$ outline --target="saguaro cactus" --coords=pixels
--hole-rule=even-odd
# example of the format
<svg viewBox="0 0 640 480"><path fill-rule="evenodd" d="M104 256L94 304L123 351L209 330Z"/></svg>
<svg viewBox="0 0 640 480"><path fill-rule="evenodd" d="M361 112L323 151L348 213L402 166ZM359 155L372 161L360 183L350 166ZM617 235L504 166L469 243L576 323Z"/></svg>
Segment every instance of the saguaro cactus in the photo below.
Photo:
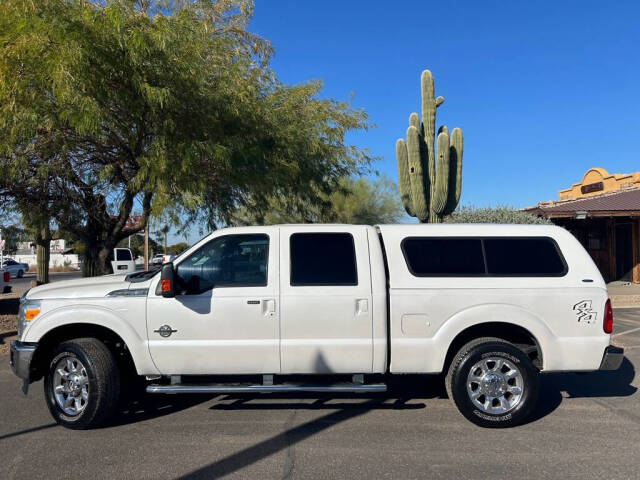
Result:
<svg viewBox="0 0 640 480"><path fill-rule="evenodd" d="M416 112L410 115L406 142L401 138L396 141L396 153L400 191L404 207L409 215L417 217L421 223L440 223L443 217L454 211L460 199L461 189L463 144L463 136L460 128L454 128L450 136L447 126L441 126L438 130L437 142L435 139L435 124L436 110L444 101L443 97L434 98L434 82L432 74L429 70L424 70L421 75L422 123Z"/></svg>

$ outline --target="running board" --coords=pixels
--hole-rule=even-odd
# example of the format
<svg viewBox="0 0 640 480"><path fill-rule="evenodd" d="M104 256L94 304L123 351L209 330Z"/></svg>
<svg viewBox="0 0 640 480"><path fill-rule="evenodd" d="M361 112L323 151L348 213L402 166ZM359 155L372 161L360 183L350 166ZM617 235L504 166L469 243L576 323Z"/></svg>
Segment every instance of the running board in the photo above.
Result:
<svg viewBox="0 0 640 480"><path fill-rule="evenodd" d="M247 385L199 384L150 385L146 387L147 393L162 393L166 394L185 393L265 393L292 392L323 392L346 393L371 392L386 392L387 388L386 384L369 384L347 383L345 384L317 385L309 384L288 384L266 385L261 384Z"/></svg>

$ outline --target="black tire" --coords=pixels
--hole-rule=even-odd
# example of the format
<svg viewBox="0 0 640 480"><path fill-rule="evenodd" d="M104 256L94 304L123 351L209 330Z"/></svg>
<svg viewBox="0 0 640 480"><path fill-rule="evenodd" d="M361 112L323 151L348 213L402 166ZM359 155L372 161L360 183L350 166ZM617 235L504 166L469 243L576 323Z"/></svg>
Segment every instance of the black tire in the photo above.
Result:
<svg viewBox="0 0 640 480"><path fill-rule="evenodd" d="M536 405L539 393L539 373L527 355L512 344L501 339L489 337L485 337L471 341L462 347L452 361L445 379L445 384L448 396L452 399L461 414L474 423L482 427L503 428L515 426L526 420L532 413ZM503 396L515 404L503 413L494 413L487 411L486 405L491 405L499 408L499 398L491 404L488 397L480 393L478 403L485 403L485 410L475 404L467 387L470 371L474 366L486 359L491 363L491 358L501 359L510 363L520 374L516 381L521 382L521 395L518 401L507 392ZM483 392L479 382L471 382L475 387L479 392ZM498 381L498 385L509 386ZM504 380L506 377L499 377Z"/></svg>
<svg viewBox="0 0 640 480"><path fill-rule="evenodd" d="M22 278L24 274L23 270L19 270L17 274L17 278Z"/></svg>
<svg viewBox="0 0 640 480"><path fill-rule="evenodd" d="M70 429L79 430L94 428L103 424L114 412L118 404L120 392L120 371L112 354L106 346L100 340L93 338L78 338L61 343L52 355L48 370L44 380L44 389L47 405L56 422ZM88 396L81 411L74 415L68 415L58 403L54 391L54 383L57 364L69 360L73 363L75 358L84 366L88 380Z"/></svg>

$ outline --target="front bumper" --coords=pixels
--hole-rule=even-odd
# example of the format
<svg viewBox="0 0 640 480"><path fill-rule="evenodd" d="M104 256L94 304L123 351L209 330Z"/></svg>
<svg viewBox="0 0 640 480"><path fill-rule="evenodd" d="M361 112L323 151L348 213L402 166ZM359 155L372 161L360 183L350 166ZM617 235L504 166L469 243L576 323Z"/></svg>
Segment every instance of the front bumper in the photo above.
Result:
<svg viewBox="0 0 640 480"><path fill-rule="evenodd" d="M31 363L37 344L31 343L25 343L18 341L12 341L10 345L10 365L14 374L23 380L28 385L30 378L30 371Z"/></svg>
<svg viewBox="0 0 640 480"><path fill-rule="evenodd" d="M620 366L623 360L624 356L624 352L623 348L618 347L611 345L606 347L601 364L598 370L617 370Z"/></svg>

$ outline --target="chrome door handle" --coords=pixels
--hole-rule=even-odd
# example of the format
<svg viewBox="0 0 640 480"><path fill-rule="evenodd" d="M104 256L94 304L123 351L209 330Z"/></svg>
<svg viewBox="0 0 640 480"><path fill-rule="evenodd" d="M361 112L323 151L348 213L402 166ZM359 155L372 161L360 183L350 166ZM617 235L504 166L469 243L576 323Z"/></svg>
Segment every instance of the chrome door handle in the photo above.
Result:
<svg viewBox="0 0 640 480"><path fill-rule="evenodd" d="M356 302L356 315L359 315L368 313L368 300L366 299L357 299Z"/></svg>
<svg viewBox="0 0 640 480"><path fill-rule="evenodd" d="M275 315L276 307L275 300L273 299L267 299L263 300L263 314L266 316L271 316L271 317Z"/></svg>

